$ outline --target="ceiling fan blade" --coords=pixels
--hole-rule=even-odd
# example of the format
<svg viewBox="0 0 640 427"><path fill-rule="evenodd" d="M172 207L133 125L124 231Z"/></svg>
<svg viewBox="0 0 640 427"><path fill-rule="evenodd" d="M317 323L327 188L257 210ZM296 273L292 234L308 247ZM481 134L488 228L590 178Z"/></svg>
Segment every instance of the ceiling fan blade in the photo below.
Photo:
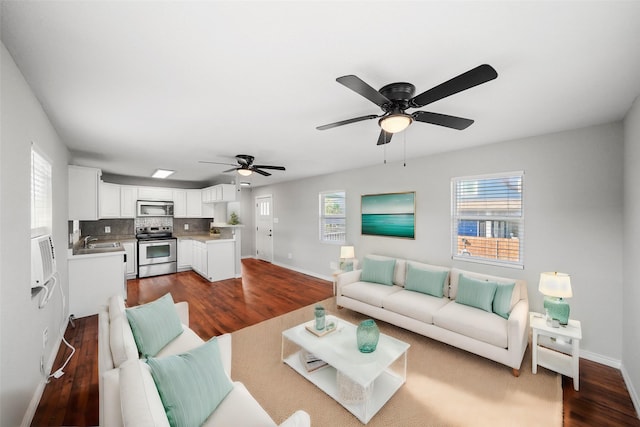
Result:
<svg viewBox="0 0 640 427"><path fill-rule="evenodd" d="M392 133L389 133L383 130L381 130L377 143L377 145L382 145L386 144L390 142L393 135Z"/></svg>
<svg viewBox="0 0 640 427"><path fill-rule="evenodd" d="M338 82L369 100L379 106L390 102L390 100L368 84L355 75L347 75L337 78L336 81Z"/></svg>
<svg viewBox="0 0 640 427"><path fill-rule="evenodd" d="M345 120L329 124L316 127L317 130L325 130L340 126L357 122L365 120L368 120L380 117L381 116L375 115L366 115L368 116L364 116Z"/></svg>
<svg viewBox="0 0 640 427"><path fill-rule="evenodd" d="M236 167L223 171L223 173L227 173L232 171L236 171L237 169L241 169L239 168Z"/></svg>
<svg viewBox="0 0 640 427"><path fill-rule="evenodd" d="M430 112L421 111L417 111L411 114L414 120L426 123L442 126L459 130L465 129L475 122L474 120L453 116Z"/></svg>
<svg viewBox="0 0 640 427"><path fill-rule="evenodd" d="M264 176L271 176L271 174L265 171L258 169L255 167L254 166L251 170L254 172L255 172Z"/></svg>
<svg viewBox="0 0 640 427"><path fill-rule="evenodd" d="M409 102L411 107L416 108L424 106L444 98L497 78L498 74L494 68L487 64L483 64L451 79L412 98Z"/></svg>
<svg viewBox="0 0 640 427"><path fill-rule="evenodd" d="M234 164L230 163L215 162L211 161L199 161L199 163L216 164L223 165L234 166Z"/></svg>
<svg viewBox="0 0 640 427"><path fill-rule="evenodd" d="M285 167L281 166L262 165L253 165L254 168L268 169L285 171L286 170Z"/></svg>

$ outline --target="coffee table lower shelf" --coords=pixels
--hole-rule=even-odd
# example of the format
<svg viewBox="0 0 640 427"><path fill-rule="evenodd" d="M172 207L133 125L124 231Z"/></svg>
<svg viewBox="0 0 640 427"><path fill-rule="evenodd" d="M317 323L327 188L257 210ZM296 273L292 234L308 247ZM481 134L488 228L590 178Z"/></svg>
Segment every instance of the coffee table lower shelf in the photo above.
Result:
<svg viewBox="0 0 640 427"><path fill-rule="evenodd" d="M312 383L340 404L359 419L363 424L367 424L371 419L390 399L405 382L405 378L389 370L385 370L375 379L370 397L364 399L360 402L354 403L347 402L340 396L336 369L329 365L314 371L308 372L302 364L298 351L283 359L283 362L290 366L302 376Z"/></svg>

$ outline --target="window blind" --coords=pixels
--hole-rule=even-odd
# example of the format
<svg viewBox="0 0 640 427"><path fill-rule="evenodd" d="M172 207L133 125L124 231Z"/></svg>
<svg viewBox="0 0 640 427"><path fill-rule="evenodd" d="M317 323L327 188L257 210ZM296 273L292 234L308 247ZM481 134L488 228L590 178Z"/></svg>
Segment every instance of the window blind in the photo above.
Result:
<svg viewBox="0 0 640 427"><path fill-rule="evenodd" d="M519 268L523 268L524 226L523 195L523 172L513 172L501 174L452 178L452 258L457 259L495 264Z"/></svg>
<svg viewBox="0 0 640 427"><path fill-rule="evenodd" d="M340 243L344 243L346 238L346 196L344 191L335 191L333 192L321 192L319 197L320 201L320 240L324 242Z"/></svg>
<svg viewBox="0 0 640 427"><path fill-rule="evenodd" d="M40 153L32 147L31 154L31 236L33 237L51 232L52 220L52 167L48 160L43 157Z"/></svg>

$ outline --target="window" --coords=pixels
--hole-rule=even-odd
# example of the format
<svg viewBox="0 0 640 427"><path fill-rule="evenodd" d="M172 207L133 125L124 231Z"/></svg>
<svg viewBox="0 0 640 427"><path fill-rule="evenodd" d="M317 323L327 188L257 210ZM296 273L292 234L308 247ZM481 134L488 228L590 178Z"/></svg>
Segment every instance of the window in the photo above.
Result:
<svg viewBox="0 0 640 427"><path fill-rule="evenodd" d="M345 202L345 191L333 191L331 192L321 192L319 197L320 225L320 241L341 244L346 242L346 225Z"/></svg>
<svg viewBox="0 0 640 427"><path fill-rule="evenodd" d="M470 177L452 178L452 255L454 259L486 263L523 269L524 218L523 205L523 171L510 173Z"/></svg>
<svg viewBox="0 0 640 427"><path fill-rule="evenodd" d="M32 145L31 154L31 237L34 237L51 232L52 218L52 170L51 165Z"/></svg>

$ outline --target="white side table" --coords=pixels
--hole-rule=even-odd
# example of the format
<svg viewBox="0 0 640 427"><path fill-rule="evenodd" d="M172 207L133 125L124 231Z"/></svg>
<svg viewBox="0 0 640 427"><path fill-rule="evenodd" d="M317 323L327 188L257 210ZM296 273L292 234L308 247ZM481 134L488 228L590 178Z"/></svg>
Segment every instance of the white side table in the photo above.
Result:
<svg viewBox="0 0 640 427"><path fill-rule="evenodd" d="M579 321L570 319L567 325L556 327L548 325L543 314L530 312L530 325L532 329L532 373L536 374L538 365L554 371L566 376L573 378L574 390L579 391L579 343L581 339L581 325Z"/></svg>

